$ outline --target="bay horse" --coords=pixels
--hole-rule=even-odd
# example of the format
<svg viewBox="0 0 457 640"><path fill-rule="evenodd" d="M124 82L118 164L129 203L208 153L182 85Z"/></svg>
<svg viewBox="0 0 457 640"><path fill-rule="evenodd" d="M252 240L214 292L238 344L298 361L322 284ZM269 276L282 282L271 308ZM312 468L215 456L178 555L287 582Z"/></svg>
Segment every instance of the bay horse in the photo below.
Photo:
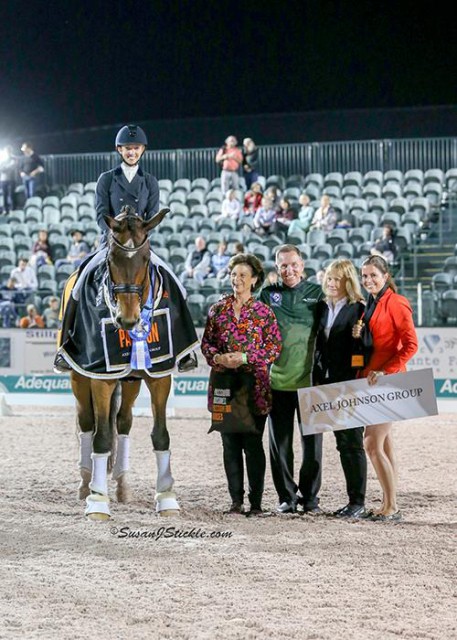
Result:
<svg viewBox="0 0 457 640"><path fill-rule="evenodd" d="M120 401L115 391L120 378L100 379L87 376L80 370L73 369L70 374L72 390L76 400L77 420L80 431L80 460L81 480L79 496L86 499L86 516L93 520L105 520L111 517L108 493L108 471L110 455L116 450L116 457L112 466L112 474L117 483L117 498L121 503L129 500L129 491L126 479L129 450L129 434L132 424L132 408L139 393L142 379L150 392L153 417L152 442L157 463L156 500L156 510L161 515L170 515L179 513L179 507L173 487L174 482L170 465L170 439L166 423L166 406L171 387L171 373L154 378L138 368L128 380L121 380L122 391ZM107 285L110 301L110 314L115 327L126 332L141 326L144 310L155 292L151 277L156 267L150 263L150 246L147 234L161 221L168 211L164 209L147 222L134 212L133 208L126 206L116 218L106 216L105 221L110 230L106 257ZM113 446L113 430L117 430L117 446Z"/></svg>

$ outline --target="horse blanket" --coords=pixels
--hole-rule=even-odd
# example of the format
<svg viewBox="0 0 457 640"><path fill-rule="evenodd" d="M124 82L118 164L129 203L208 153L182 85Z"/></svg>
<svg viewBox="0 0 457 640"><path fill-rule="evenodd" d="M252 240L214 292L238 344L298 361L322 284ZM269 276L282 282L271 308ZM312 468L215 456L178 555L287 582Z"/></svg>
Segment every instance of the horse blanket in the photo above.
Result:
<svg viewBox="0 0 457 640"><path fill-rule="evenodd" d="M168 271L160 265L151 265L151 294L141 314L141 326L139 330L131 331L116 328L112 316L112 302L106 263L102 262L97 268L86 275L77 303L71 295L65 311L64 324L68 313L72 315L71 327L67 333L67 338L60 348L59 353L74 370L87 377L106 379L118 379L132 376L137 371L144 371L151 377L161 377L172 373L176 363L198 345L198 340L192 319L178 284ZM155 287L156 291L154 298L152 292Z"/></svg>

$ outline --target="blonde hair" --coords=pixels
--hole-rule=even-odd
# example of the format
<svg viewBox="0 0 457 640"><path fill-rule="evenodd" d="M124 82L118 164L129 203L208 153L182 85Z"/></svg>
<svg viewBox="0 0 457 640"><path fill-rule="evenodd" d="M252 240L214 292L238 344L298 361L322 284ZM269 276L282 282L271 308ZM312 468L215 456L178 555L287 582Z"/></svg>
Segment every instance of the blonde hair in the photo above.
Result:
<svg viewBox="0 0 457 640"><path fill-rule="evenodd" d="M345 284L346 294L350 304L364 300L361 290L359 278L356 269L351 261L347 259L336 259L329 264L325 270L324 274L322 287L325 294L328 295L327 284L327 280L330 275L345 279Z"/></svg>

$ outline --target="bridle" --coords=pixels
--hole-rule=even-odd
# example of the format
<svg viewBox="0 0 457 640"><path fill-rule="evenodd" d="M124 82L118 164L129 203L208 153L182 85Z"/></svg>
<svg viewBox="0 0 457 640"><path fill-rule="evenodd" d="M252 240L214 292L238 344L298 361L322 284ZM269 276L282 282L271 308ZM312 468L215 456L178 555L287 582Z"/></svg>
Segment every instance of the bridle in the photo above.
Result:
<svg viewBox="0 0 457 640"><path fill-rule="evenodd" d="M141 284L119 283L117 284L113 283L110 272L109 265L109 250L106 257L106 283L110 297L114 299L113 302L115 303L116 294L137 294L140 299L140 305L142 302L144 290L148 275L148 268L146 271L144 280ZM138 253L145 245L149 244L149 239L147 234L141 244L137 246L131 247L125 245L118 241L114 235L113 231L111 231L109 237L109 244L115 246L123 252L133 254ZM138 220L139 216L133 215L128 215L123 218L123 220L133 219L131 220Z"/></svg>

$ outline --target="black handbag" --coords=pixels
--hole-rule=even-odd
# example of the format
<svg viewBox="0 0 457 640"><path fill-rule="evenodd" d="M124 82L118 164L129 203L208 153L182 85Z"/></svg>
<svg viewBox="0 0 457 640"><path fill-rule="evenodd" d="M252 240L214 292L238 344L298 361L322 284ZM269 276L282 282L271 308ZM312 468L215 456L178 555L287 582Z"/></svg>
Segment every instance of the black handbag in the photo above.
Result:
<svg viewBox="0 0 457 640"><path fill-rule="evenodd" d="M255 408L253 395L254 385L254 377L252 373L242 372L236 370L220 372L211 369L209 382L213 392L213 402L211 410L211 426L208 432L217 431L221 433L259 433L256 427L255 416Z"/></svg>

